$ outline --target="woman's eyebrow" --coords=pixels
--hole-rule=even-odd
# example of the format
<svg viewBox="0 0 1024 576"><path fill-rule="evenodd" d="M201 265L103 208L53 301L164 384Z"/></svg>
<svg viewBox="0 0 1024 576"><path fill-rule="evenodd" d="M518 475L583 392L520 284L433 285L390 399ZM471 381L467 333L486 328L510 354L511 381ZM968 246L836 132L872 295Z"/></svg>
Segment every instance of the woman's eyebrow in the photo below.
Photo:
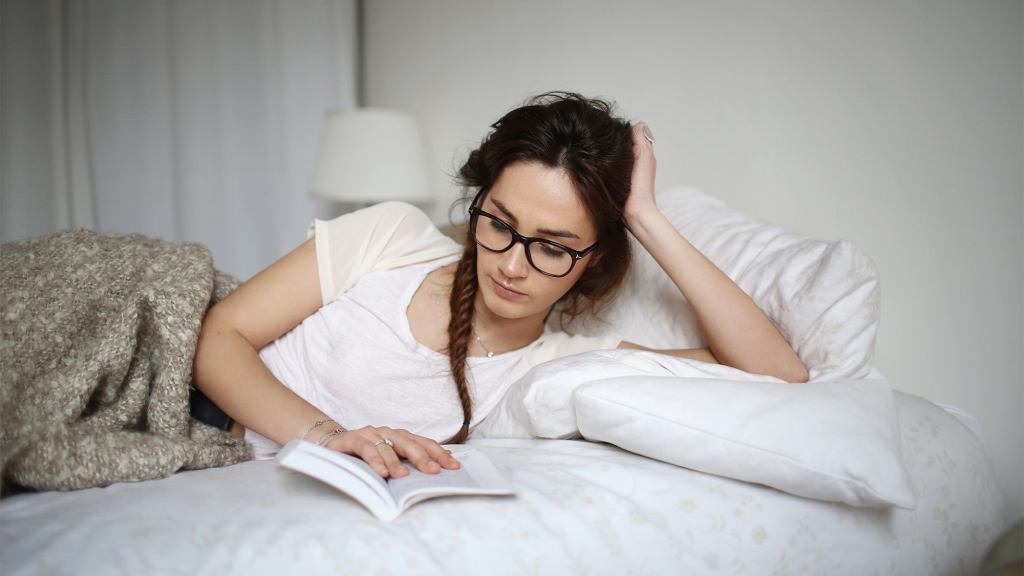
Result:
<svg viewBox="0 0 1024 576"><path fill-rule="evenodd" d="M565 238L579 239L579 236L569 231L563 230L553 230L544 228L540 228L536 232L543 235ZM495 199L491 198L492 203L510 220L513 225L518 225L518 220L501 202Z"/></svg>

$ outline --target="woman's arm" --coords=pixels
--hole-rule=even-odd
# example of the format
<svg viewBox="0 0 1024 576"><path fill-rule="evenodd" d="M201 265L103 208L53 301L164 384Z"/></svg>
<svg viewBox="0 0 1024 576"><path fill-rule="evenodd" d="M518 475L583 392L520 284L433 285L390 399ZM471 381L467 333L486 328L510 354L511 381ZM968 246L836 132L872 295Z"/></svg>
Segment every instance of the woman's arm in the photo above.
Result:
<svg viewBox="0 0 1024 576"><path fill-rule="evenodd" d="M257 351L296 326L317 310L321 303L318 275L315 268L315 247L313 241L308 241L248 281L208 311L204 319L196 351L194 366L194 385L237 422L281 444L302 435L309 423L325 417L322 412L306 402L277 380L259 357Z"/></svg>
<svg viewBox="0 0 1024 576"><path fill-rule="evenodd" d="M664 270L693 308L709 347L708 351L661 351L678 355L698 358L709 354L719 363L749 372L774 376L790 382L807 382L807 369L789 344L751 298L678 232L656 206L654 192L655 159L652 144L643 137L643 123L633 126L635 163L630 195L625 208L624 218L627 227ZM627 347L638 346L626 343Z"/></svg>
<svg viewBox="0 0 1024 576"><path fill-rule="evenodd" d="M193 384L233 419L280 444L302 437L311 424L328 416L293 392L277 379L261 360L257 351L296 326L322 306L314 242L311 238L242 285L206 313L197 346L194 363ZM433 440L399 430L365 427L335 436L327 445L332 448L360 457L384 475L403 475L408 473L395 456L404 456L424 472L438 472L437 463L450 468L458 466L445 450ZM373 444L384 433L394 442L394 455L388 450L378 450ZM325 424L310 435L313 440L334 427Z"/></svg>

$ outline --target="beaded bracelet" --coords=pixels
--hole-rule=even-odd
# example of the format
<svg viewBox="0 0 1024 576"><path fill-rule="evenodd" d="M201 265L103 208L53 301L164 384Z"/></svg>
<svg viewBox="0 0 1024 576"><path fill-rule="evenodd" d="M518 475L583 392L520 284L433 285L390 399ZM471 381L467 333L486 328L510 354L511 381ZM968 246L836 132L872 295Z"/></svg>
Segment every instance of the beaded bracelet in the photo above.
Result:
<svg viewBox="0 0 1024 576"><path fill-rule="evenodd" d="M326 446L332 438L348 431L342 427L338 427L328 432L321 436L317 443L318 446Z"/></svg>
<svg viewBox="0 0 1024 576"><path fill-rule="evenodd" d="M311 432L315 429L328 422L332 422L333 420L329 418L325 419L321 419L316 421L308 427L302 437L302 440L306 440L307 436Z"/></svg>

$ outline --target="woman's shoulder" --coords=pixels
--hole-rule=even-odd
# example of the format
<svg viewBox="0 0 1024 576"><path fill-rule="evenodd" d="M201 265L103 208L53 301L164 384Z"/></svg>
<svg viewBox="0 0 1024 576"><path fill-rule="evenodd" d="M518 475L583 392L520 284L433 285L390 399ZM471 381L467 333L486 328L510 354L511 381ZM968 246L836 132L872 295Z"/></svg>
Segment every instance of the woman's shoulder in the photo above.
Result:
<svg viewBox="0 0 1024 576"><path fill-rule="evenodd" d="M307 229L307 237L314 237L321 229L332 230L340 230L353 229L357 231L367 229L371 230L378 226L385 226L395 231L415 234L438 229L423 210L410 203L398 201L385 201L328 219L313 218Z"/></svg>
<svg viewBox="0 0 1024 576"><path fill-rule="evenodd" d="M374 271L396 268L435 260L461 253L461 246L443 234L420 208L404 202L390 201L384 202L327 220L314 219L309 227L308 236L315 236L317 259L324 302L329 302L350 288L365 274Z"/></svg>

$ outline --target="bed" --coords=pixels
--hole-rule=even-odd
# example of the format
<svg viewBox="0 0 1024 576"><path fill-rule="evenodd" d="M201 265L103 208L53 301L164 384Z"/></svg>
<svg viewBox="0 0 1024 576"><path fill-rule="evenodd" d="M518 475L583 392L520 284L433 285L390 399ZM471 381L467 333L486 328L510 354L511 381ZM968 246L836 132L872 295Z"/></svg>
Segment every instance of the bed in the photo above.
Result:
<svg viewBox="0 0 1024 576"><path fill-rule="evenodd" d="M526 439L476 439L469 443L487 454L516 488L516 497L438 499L418 504L391 523L381 523L352 500L317 481L276 466L273 460L253 461L222 468L182 472L165 479L77 491L16 495L0 504L0 546L5 574L276 574L303 573L366 574L974 574L987 547L1003 527L1000 498L977 438L953 415L925 399L901 393L896 394L906 465L917 502L914 510L863 508L793 496L768 487L699 472L639 456L608 444L574 440Z"/></svg>
<svg viewBox="0 0 1024 576"><path fill-rule="evenodd" d="M660 191L659 203L677 226L760 304L794 345L811 371L810 384L791 384L726 368L636 351L585 353L544 364L511 386L501 406L473 434L468 443L487 454L516 490L515 497L445 497L418 504L390 523L379 522L359 504L326 485L265 460L177 473L161 479L66 492L23 493L0 500L0 563L4 574L334 573L349 574L976 574L986 550L1007 526L1002 499L970 414L896 390L871 362L880 299L874 266L850 244L802 239L746 217L692 188ZM621 300L602 317L631 339L652 346L702 344L684 303L641 253ZM574 331L597 330L592 320L583 320Z"/></svg>

